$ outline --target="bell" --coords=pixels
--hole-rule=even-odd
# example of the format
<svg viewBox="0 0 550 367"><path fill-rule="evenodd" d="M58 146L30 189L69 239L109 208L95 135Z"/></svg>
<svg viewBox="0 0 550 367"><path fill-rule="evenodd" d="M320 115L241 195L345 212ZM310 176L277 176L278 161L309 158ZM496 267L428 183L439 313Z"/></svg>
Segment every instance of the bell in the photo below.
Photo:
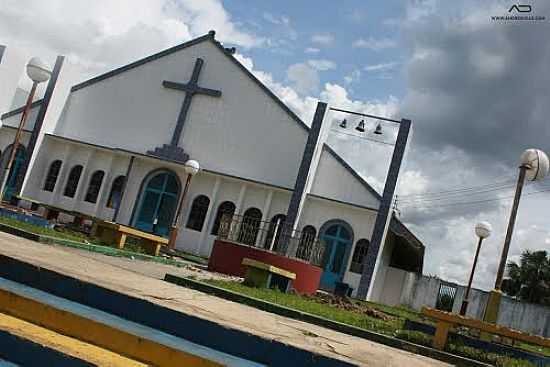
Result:
<svg viewBox="0 0 550 367"><path fill-rule="evenodd" d="M342 128L345 128L343 129L347 128L347 120L345 119L343 119L339 126Z"/></svg>
<svg viewBox="0 0 550 367"><path fill-rule="evenodd" d="M361 132L365 132L365 124L364 120L361 120L358 124L356 128L357 131Z"/></svg>
<svg viewBox="0 0 550 367"><path fill-rule="evenodd" d="M378 123L375 129L374 134L378 135L382 135L382 128L380 123Z"/></svg>

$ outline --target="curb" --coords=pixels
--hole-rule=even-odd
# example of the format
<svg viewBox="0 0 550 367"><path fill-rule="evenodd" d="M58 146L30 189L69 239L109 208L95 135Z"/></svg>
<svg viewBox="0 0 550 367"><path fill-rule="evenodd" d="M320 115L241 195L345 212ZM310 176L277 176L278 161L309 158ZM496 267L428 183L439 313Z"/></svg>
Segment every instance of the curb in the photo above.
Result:
<svg viewBox="0 0 550 367"><path fill-rule="evenodd" d="M129 251L119 249L111 247L91 244L42 235L37 234L4 224L0 224L0 231L16 236L44 244L57 245L73 248L85 250L96 253L100 253L109 256L118 257L133 258L138 260L154 262L179 267L186 266L183 263L175 260L167 259Z"/></svg>
<svg viewBox="0 0 550 367"><path fill-rule="evenodd" d="M133 322L147 326L203 346L252 361L275 367L299 366L304 367L349 367L357 365L346 360L321 354L285 343L279 340L267 338L242 330L229 327L191 314L181 312L144 299L122 293L76 278L15 258L0 254L0 277L100 310Z"/></svg>
<svg viewBox="0 0 550 367"><path fill-rule="evenodd" d="M44 366L71 367L93 367L95 365L74 357L66 355L58 351L36 343L0 329L0 355L10 357L3 357L14 363L25 366L35 366L39 365Z"/></svg>
<svg viewBox="0 0 550 367"><path fill-rule="evenodd" d="M213 295L232 301L248 305L271 313L309 323L324 327L329 329L351 335L410 352L428 357L461 367L487 367L491 365L463 357L458 356L431 348L363 329L327 319L325 318L255 298L247 296L202 282L169 274L166 274L164 280L170 283L182 286Z"/></svg>

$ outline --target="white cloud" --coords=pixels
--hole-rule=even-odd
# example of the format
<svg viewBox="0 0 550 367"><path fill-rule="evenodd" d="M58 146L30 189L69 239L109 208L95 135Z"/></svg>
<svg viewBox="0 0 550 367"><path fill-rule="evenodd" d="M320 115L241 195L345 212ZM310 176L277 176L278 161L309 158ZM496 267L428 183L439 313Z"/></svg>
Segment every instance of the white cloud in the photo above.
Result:
<svg viewBox="0 0 550 367"><path fill-rule="evenodd" d="M324 59L312 59L307 61L308 65L319 71L323 71L336 69L336 63L332 61Z"/></svg>
<svg viewBox="0 0 550 367"><path fill-rule="evenodd" d="M308 47L303 51L306 53L318 53L321 51L319 50L321 49L312 47Z"/></svg>
<svg viewBox="0 0 550 367"><path fill-rule="evenodd" d="M343 77L346 84L351 84L360 80L361 76L361 71L357 69L355 69L349 74Z"/></svg>
<svg viewBox="0 0 550 367"><path fill-rule="evenodd" d="M290 82L292 82L294 88L301 94L306 95L312 93L316 93L319 87L320 79L318 73L316 69L307 64L302 63L298 63L289 66L287 70L287 77Z"/></svg>
<svg viewBox="0 0 550 367"><path fill-rule="evenodd" d="M385 63L373 64L365 66L364 70L370 72L379 72L388 71L393 69L399 64L396 62L387 62L389 63Z"/></svg>
<svg viewBox="0 0 550 367"><path fill-rule="evenodd" d="M322 45L328 45L334 42L334 37L332 34L328 33L323 33L325 34L314 34L311 38L311 42Z"/></svg>
<svg viewBox="0 0 550 367"><path fill-rule="evenodd" d="M72 64L82 79L132 61L203 34L212 29L217 30L217 39L245 47L261 46L263 39L240 29L218 0L203 0L199 1L183 0L176 2L169 0L152 1L146 0L99 0L88 3L84 6L81 2L56 0L47 1L33 0L26 1L23 8L18 0L3 0L0 9L0 32L3 42L12 50L18 50L26 59L32 55L39 55L52 63L57 54L67 55L67 64Z"/></svg>
<svg viewBox="0 0 550 367"><path fill-rule="evenodd" d="M355 48L364 48L373 50L378 51L384 49L393 48L397 47L397 42L393 40L385 38L381 39L377 39L370 37L366 39L361 38L356 40L351 44Z"/></svg>
<svg viewBox="0 0 550 367"><path fill-rule="evenodd" d="M265 20L273 24L278 25L289 25L290 23L290 18L284 15L278 17L268 12L263 12L262 16Z"/></svg>

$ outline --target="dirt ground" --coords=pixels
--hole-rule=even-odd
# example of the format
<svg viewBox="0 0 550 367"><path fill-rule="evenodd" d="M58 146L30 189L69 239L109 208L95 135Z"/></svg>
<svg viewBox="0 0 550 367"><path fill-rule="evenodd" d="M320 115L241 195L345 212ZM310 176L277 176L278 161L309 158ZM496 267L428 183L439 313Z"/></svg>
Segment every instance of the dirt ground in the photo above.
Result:
<svg viewBox="0 0 550 367"><path fill-rule="evenodd" d="M41 244L16 237L0 232L0 253L114 290L150 301L175 310L218 323L223 326L245 331L267 339L281 341L299 348L312 351L363 366L380 367L432 367L449 365L429 358L317 326L261 311L248 306L228 301L196 291L171 284L161 280L167 272L172 274L186 276L192 275L198 278L220 277L224 276L207 272L194 265L180 268L156 263L107 256L74 249Z"/></svg>

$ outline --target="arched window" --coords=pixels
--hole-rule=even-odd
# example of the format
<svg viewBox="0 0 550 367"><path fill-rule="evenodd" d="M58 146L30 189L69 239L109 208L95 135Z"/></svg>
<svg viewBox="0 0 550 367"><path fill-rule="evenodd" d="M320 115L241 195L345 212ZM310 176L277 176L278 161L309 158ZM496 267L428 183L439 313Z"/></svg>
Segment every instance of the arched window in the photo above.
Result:
<svg viewBox="0 0 550 367"><path fill-rule="evenodd" d="M236 208L235 204L229 201L224 201L226 202L221 203L219 207L218 208L212 229L211 234L214 235L218 235L219 230L221 222L224 217L232 217L236 209Z"/></svg>
<svg viewBox="0 0 550 367"><path fill-rule="evenodd" d="M113 182L111 188L108 199L106 205L106 207L115 209L119 207L122 196L123 188L124 188L125 176L118 176Z"/></svg>
<svg viewBox="0 0 550 367"><path fill-rule="evenodd" d="M96 203L101 187L104 176L104 172L99 170L93 173L88 186L87 192L85 197L85 201L92 203Z"/></svg>
<svg viewBox="0 0 550 367"><path fill-rule="evenodd" d="M49 168L47 176L44 185L43 190L46 191L53 192L57 181L62 164L62 160L57 160L53 162L52 162Z"/></svg>
<svg viewBox="0 0 550 367"><path fill-rule="evenodd" d="M248 208L244 213L240 229L238 238L238 242L252 246L255 246L257 236L261 225L262 213L259 209L255 208Z"/></svg>
<svg viewBox="0 0 550 367"><path fill-rule="evenodd" d="M64 196L68 197L73 198L76 192L80 178L83 168L81 165L75 165L71 170L68 177L64 192Z"/></svg>
<svg viewBox="0 0 550 367"><path fill-rule="evenodd" d="M198 231L202 231L202 229L206 216L210 202L210 200L206 195L201 195L197 197L193 201L187 223L187 228Z"/></svg>
<svg viewBox="0 0 550 367"><path fill-rule="evenodd" d="M277 214L270 221L267 233L264 244L264 248L272 250L277 252L280 238L284 228L286 219L286 215L282 214Z"/></svg>
<svg viewBox="0 0 550 367"><path fill-rule="evenodd" d="M296 255L299 258L308 261L310 260L311 253L313 249L313 245L315 244L316 234L317 232L314 226L309 225L304 227L302 231L299 244Z"/></svg>
<svg viewBox="0 0 550 367"><path fill-rule="evenodd" d="M363 267L363 262L365 257L367 253L370 242L366 239L361 239L357 241L350 265L350 271L357 273L362 273Z"/></svg>

